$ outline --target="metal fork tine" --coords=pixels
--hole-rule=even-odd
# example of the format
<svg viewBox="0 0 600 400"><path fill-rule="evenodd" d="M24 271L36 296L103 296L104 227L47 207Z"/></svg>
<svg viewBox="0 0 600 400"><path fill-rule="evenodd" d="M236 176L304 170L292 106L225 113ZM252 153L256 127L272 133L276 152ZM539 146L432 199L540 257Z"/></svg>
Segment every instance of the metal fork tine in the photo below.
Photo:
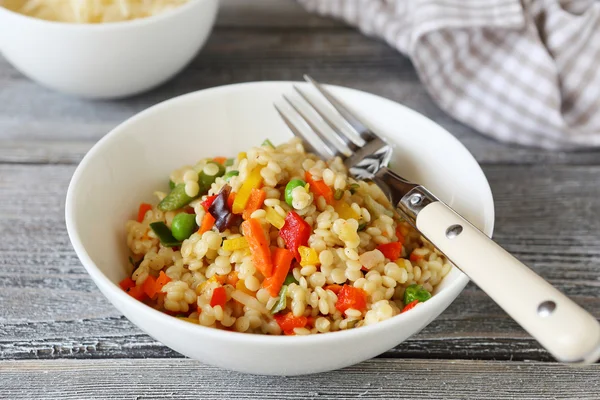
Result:
<svg viewBox="0 0 600 400"><path fill-rule="evenodd" d="M324 134L320 128L316 126L308 115L302 110L289 98L284 94L283 97L288 103L298 114L307 124L311 129L319 138L323 142L324 146L328 148L334 156L339 156L343 159L347 158L343 148L329 139L326 134Z"/></svg>
<svg viewBox="0 0 600 400"><path fill-rule="evenodd" d="M323 86L308 75L304 75L304 79L315 87L331 104L337 111L360 136L360 137L366 141L375 137L375 135L360 121L339 101Z"/></svg>
<svg viewBox="0 0 600 400"><path fill-rule="evenodd" d="M298 87L299 86L294 85L294 88L321 118L337 135L336 137L340 139L351 151L355 151L364 145L364 141L361 143L358 142L353 138L348 135L334 123L326 113L312 100L310 98L305 92Z"/></svg>
<svg viewBox="0 0 600 400"><path fill-rule="evenodd" d="M280 116L295 136L301 138L305 147L308 148L309 151L320 155L321 158L328 159L332 156L327 151L323 151L323 148L318 149L313 146L309 140L304 134L303 132L299 130L296 126L280 108L274 103L275 110L276 109Z"/></svg>

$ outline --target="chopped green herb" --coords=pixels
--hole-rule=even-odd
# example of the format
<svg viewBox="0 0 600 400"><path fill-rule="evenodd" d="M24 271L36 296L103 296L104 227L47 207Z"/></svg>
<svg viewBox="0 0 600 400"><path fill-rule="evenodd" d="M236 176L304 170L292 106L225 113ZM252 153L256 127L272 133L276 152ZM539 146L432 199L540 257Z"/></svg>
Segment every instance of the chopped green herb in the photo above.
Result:
<svg viewBox="0 0 600 400"><path fill-rule="evenodd" d="M358 227L358 231L364 231L366 228L367 227L367 223L365 222L361 222Z"/></svg>
<svg viewBox="0 0 600 400"><path fill-rule="evenodd" d="M261 145L261 146L275 148L275 147L269 139L265 139L267 140L264 140L262 144Z"/></svg>
<svg viewBox="0 0 600 400"><path fill-rule="evenodd" d="M287 305L287 301L286 300L288 288L285 284L280 290L279 295L279 299L276 304L275 304L271 310L271 314L275 314L285 309Z"/></svg>
<svg viewBox="0 0 600 400"><path fill-rule="evenodd" d="M172 234L171 231L164 222L155 222L150 224L150 227L159 239L162 245L166 247L171 247L180 246L181 242L175 239Z"/></svg>
<svg viewBox="0 0 600 400"><path fill-rule="evenodd" d="M351 194L355 194L360 187L360 185L356 183L351 183L353 184L348 185L347 189L349 190Z"/></svg>
<svg viewBox="0 0 600 400"><path fill-rule="evenodd" d="M334 193L334 198L335 200L339 200L343 197L344 193L344 190L340 189L336 189Z"/></svg>
<svg viewBox="0 0 600 400"><path fill-rule="evenodd" d="M425 289L421 286L416 284L411 284L405 289L404 296L404 304L407 305L416 299L420 302L424 302L432 297L431 293Z"/></svg>

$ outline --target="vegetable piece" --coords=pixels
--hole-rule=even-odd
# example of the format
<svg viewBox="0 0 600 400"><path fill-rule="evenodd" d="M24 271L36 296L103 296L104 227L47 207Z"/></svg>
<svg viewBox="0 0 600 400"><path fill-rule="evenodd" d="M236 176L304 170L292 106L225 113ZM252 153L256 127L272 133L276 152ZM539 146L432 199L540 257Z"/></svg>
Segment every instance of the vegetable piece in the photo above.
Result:
<svg viewBox="0 0 600 400"><path fill-rule="evenodd" d="M273 297L277 296L287 276L294 258L294 254L290 250L279 248L275 248L272 256L274 268L272 276L265 278L262 285L271 295Z"/></svg>
<svg viewBox="0 0 600 400"><path fill-rule="evenodd" d="M244 280L240 279L235 285L236 289L245 293L252 296L255 296L255 292L247 288Z"/></svg>
<svg viewBox="0 0 600 400"><path fill-rule="evenodd" d="M230 210L234 209L233 208L233 203L235 199L236 195L236 193L235 192L231 192L227 200L227 204Z"/></svg>
<svg viewBox="0 0 600 400"><path fill-rule="evenodd" d="M186 184L182 183L175 186L167 196L158 204L157 208L162 211L171 211L179 209L190 203L194 199L186 194L185 189L185 185Z"/></svg>
<svg viewBox="0 0 600 400"><path fill-rule="evenodd" d="M227 160L227 158L225 157L217 157L213 158L213 160L214 161L222 165L225 165L225 163Z"/></svg>
<svg viewBox="0 0 600 400"><path fill-rule="evenodd" d="M158 278L156 280L157 291L160 292L165 285L172 280L166 275L164 271L161 271L159 274Z"/></svg>
<svg viewBox="0 0 600 400"><path fill-rule="evenodd" d="M364 231L366 229L367 225L367 223L365 222L360 222L357 231Z"/></svg>
<svg viewBox="0 0 600 400"><path fill-rule="evenodd" d="M344 190L340 189L336 189L334 193L334 200L339 200L343 197L344 193Z"/></svg>
<svg viewBox="0 0 600 400"><path fill-rule="evenodd" d="M376 247L384 256L391 261L396 261L400 256L402 252L402 244L398 242L393 242L391 243L381 244Z"/></svg>
<svg viewBox="0 0 600 400"><path fill-rule="evenodd" d="M403 313L410 310L416 306L419 302L419 300L413 300L413 301L407 304L401 311L401 313Z"/></svg>
<svg viewBox="0 0 600 400"><path fill-rule="evenodd" d="M316 265L320 264L319 259L317 252L313 249L309 247L305 246L299 246L298 251L301 257L300 263L302 266L313 265L317 266Z"/></svg>
<svg viewBox="0 0 600 400"><path fill-rule="evenodd" d="M249 219L252 213L257 210L261 208L266 197L266 192L260 189L253 188L248 201L246 207L243 212L243 219L245 220Z"/></svg>
<svg viewBox="0 0 600 400"><path fill-rule="evenodd" d="M281 229L284 225L285 222L283 217L282 217L271 207L265 207L266 213L266 220L272 225L278 229Z"/></svg>
<svg viewBox="0 0 600 400"><path fill-rule="evenodd" d="M226 291L224 287L220 286L221 287L216 287L213 291L210 303L210 306L213 307L219 305L223 308L227 300L227 296Z"/></svg>
<svg viewBox="0 0 600 400"><path fill-rule="evenodd" d="M141 301L145 299L146 295L143 290L141 286L134 286L127 291L128 294L137 300Z"/></svg>
<svg viewBox="0 0 600 400"><path fill-rule="evenodd" d="M234 215L231 211L227 203L228 198L232 188L228 185L224 185L214 201L209 208L208 211L215 219L215 225L221 233L232 226L239 224L239 216Z"/></svg>
<svg viewBox="0 0 600 400"><path fill-rule="evenodd" d="M387 209L382 205L374 200L371 196L365 195L364 199L365 203L365 207L371 215L373 221L378 218L382 215L386 215L392 218L395 216L392 211Z"/></svg>
<svg viewBox="0 0 600 400"><path fill-rule="evenodd" d="M135 286L136 286L136 284L131 277L127 277L120 282L119 281L119 286L125 291Z"/></svg>
<svg viewBox="0 0 600 400"><path fill-rule="evenodd" d="M288 335L294 334L293 332L294 328L301 328L306 326L308 321L307 317L302 316L300 317L295 317L291 311L289 313L282 315L279 314L274 316L276 321L284 333Z"/></svg>
<svg viewBox="0 0 600 400"><path fill-rule="evenodd" d="M187 239L197 230L196 218L196 214L178 213L173 219L171 225L171 231L174 238L180 241Z"/></svg>
<svg viewBox="0 0 600 400"><path fill-rule="evenodd" d="M269 139L265 139L261 145L261 146L266 147L268 147L275 148L275 147Z"/></svg>
<svg viewBox="0 0 600 400"><path fill-rule="evenodd" d="M408 304L416 300L422 302L426 301L432 297L431 293L425 289L421 286L416 284L412 284L405 288L404 297L404 304Z"/></svg>
<svg viewBox="0 0 600 400"><path fill-rule="evenodd" d="M238 161L242 161L240 160L245 159L247 158L247 153L245 152L242 152L238 153L237 157Z"/></svg>
<svg viewBox="0 0 600 400"><path fill-rule="evenodd" d="M327 204L332 204L334 199L333 192L329 186L322 180L314 180L311 174L306 170L305 175L306 180L310 185L310 189L315 196L323 196Z"/></svg>
<svg viewBox="0 0 600 400"><path fill-rule="evenodd" d="M239 280L238 273L237 271L231 271L227 276L226 283L231 285L235 287Z"/></svg>
<svg viewBox="0 0 600 400"><path fill-rule="evenodd" d="M152 205L145 203L141 203L139 207L137 221L141 223L141 221L142 223L147 212L148 211L152 209Z"/></svg>
<svg viewBox="0 0 600 400"><path fill-rule="evenodd" d="M233 158L229 158L225 161L224 165L225 167L232 166L234 163L235 159Z"/></svg>
<svg viewBox="0 0 600 400"><path fill-rule="evenodd" d="M409 259L412 262L417 262L423 259L424 257L422 255L418 254L417 255L414 251L410 254Z"/></svg>
<svg viewBox="0 0 600 400"><path fill-rule="evenodd" d="M300 179L291 179L287 184L285 188L284 195L285 193L285 200L288 205L292 207L293 205L293 200L292 191L297 187L304 187L306 184L306 182Z"/></svg>
<svg viewBox="0 0 600 400"><path fill-rule="evenodd" d="M215 223L215 219L210 213L206 213L203 218L201 226L199 227L198 234L202 235L203 234L208 231L211 230Z"/></svg>
<svg viewBox="0 0 600 400"><path fill-rule="evenodd" d="M352 183L347 186L346 189L349 190L352 195L356 193L360 187L361 186L357 183Z"/></svg>
<svg viewBox="0 0 600 400"><path fill-rule="evenodd" d="M335 201L333 205L334 209L338 214L339 218L346 219L354 219L358 220L360 216L359 215L347 202L342 200L343 201Z"/></svg>
<svg viewBox="0 0 600 400"><path fill-rule="evenodd" d="M208 210L213 203L216 199L218 195L213 195L209 196L204 200L201 203L201 204L205 210L206 211L208 212Z"/></svg>
<svg viewBox="0 0 600 400"><path fill-rule="evenodd" d="M284 285L289 285L293 283L294 283L298 284L299 282L297 281L292 273L288 273L288 274L284 282Z"/></svg>
<svg viewBox="0 0 600 400"><path fill-rule="evenodd" d="M149 275L144 281L142 285L142 289L147 296L151 299L155 298L158 292L156 285L156 280L153 276Z"/></svg>
<svg viewBox="0 0 600 400"><path fill-rule="evenodd" d="M275 304L271 310L271 314L275 314L285 309L287 305L287 293L288 289L286 285L283 285L279 293L279 299L276 304Z"/></svg>
<svg viewBox="0 0 600 400"><path fill-rule="evenodd" d="M337 295L338 295L342 288L342 286L338 284L331 284L324 287L325 290L330 290Z"/></svg>
<svg viewBox="0 0 600 400"><path fill-rule="evenodd" d="M284 225L280 231L280 235L283 239L288 249L294 252L296 260L300 261L301 257L298 251L299 246L306 246L311 233L311 226L303 220L296 212L290 211L286 216Z"/></svg>
<svg viewBox="0 0 600 400"><path fill-rule="evenodd" d="M176 184L171 180L169 180L169 186L170 190L173 190L175 188Z"/></svg>
<svg viewBox="0 0 600 400"><path fill-rule="evenodd" d="M236 214L241 214L245 208L250 196L252 189L258 189L262 186L263 179L261 175L262 166L258 166L253 169L248 175L246 179L238 191L234 200L232 207L232 212Z"/></svg>
<svg viewBox="0 0 600 400"><path fill-rule="evenodd" d="M174 238L170 230L164 222L157 222L150 223L150 227L159 239L161 243L164 247L172 247L181 245L181 241Z"/></svg>
<svg viewBox="0 0 600 400"><path fill-rule="evenodd" d="M271 315L268 309L253 296L249 294L239 290L234 290L231 295L232 298L242 304L248 307L256 310L266 315ZM244 282L241 279L240 282Z"/></svg>
<svg viewBox="0 0 600 400"><path fill-rule="evenodd" d="M199 325L199 321L198 318L193 318L181 316L177 316L176 318L183 321Z"/></svg>
<svg viewBox="0 0 600 400"><path fill-rule="evenodd" d="M217 177L222 177L225 173L225 167L221 164L211 160L206 163L211 164L217 165L218 169L215 175L210 175L204 172L204 170L199 173L199 178L198 182L200 187L199 195L206 194L209 190L211 186L215 181Z"/></svg>
<svg viewBox="0 0 600 400"><path fill-rule="evenodd" d="M245 237L239 237L237 238L224 240L222 246L224 250L229 251L233 251L242 249L250 247L249 246L247 240Z"/></svg>
<svg viewBox="0 0 600 400"><path fill-rule="evenodd" d="M259 220L251 218L242 223L242 228L249 245L252 255L252 259L255 266L266 278L272 276L273 270L273 264L268 240Z"/></svg>
<svg viewBox="0 0 600 400"><path fill-rule="evenodd" d="M239 176L239 171L235 170L233 170L228 172L227 172L223 175L223 179L227 182L229 182L231 178L235 176Z"/></svg>
<svg viewBox="0 0 600 400"><path fill-rule="evenodd" d="M341 289L338 294L338 299L336 303L336 307L339 311L343 313L350 308L355 309L361 311L365 311L367 306L367 296L366 292L362 289L354 287L350 285L343 285Z"/></svg>
<svg viewBox="0 0 600 400"><path fill-rule="evenodd" d="M396 235L398 239L398 242L402 244L405 244L406 239L404 235L401 232L401 227L399 224L396 228Z"/></svg>

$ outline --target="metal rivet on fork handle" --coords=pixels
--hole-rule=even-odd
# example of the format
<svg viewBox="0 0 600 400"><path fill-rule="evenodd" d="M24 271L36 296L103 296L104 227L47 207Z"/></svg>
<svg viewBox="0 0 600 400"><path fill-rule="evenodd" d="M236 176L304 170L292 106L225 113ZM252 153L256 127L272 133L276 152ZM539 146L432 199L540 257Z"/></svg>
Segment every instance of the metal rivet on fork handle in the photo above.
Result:
<svg viewBox="0 0 600 400"><path fill-rule="evenodd" d="M446 231L446 237L449 239L453 239L460 235L463 230L462 226L458 224L454 224L456 225L451 225Z"/></svg>

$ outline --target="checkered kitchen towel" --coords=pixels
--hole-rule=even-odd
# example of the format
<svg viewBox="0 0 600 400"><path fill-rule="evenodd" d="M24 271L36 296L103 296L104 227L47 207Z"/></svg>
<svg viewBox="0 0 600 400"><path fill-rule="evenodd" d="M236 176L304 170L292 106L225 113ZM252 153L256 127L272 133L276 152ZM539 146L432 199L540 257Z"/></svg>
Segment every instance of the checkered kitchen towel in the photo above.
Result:
<svg viewBox="0 0 600 400"><path fill-rule="evenodd" d="M365 34L381 37L412 59L422 81L438 104L455 118L499 140L554 149L569 149L581 147L600 146L600 1L586 0L297 0L309 10L343 19L348 23L359 27Z"/></svg>

